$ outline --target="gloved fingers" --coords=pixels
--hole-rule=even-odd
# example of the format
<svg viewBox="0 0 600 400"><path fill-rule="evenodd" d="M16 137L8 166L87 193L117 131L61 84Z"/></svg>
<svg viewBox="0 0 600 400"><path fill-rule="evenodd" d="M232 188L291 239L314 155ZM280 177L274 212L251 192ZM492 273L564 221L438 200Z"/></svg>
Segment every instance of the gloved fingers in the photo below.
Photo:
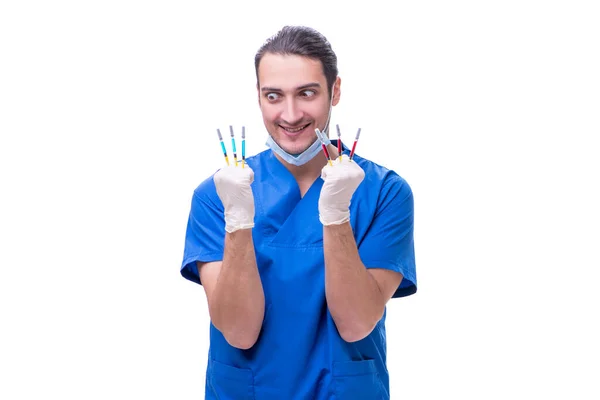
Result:
<svg viewBox="0 0 600 400"><path fill-rule="evenodd" d="M216 172L214 178L215 182L222 183L237 184L244 185L248 185L252 183L254 179L254 173L252 169L248 167L244 168L233 166L235 165L231 165L222 168Z"/></svg>
<svg viewBox="0 0 600 400"><path fill-rule="evenodd" d="M355 162L350 161L347 155L342 155L341 163L339 158L331 165L327 164L321 171L321 176L323 180L332 181L361 180L364 179L365 174L363 169Z"/></svg>

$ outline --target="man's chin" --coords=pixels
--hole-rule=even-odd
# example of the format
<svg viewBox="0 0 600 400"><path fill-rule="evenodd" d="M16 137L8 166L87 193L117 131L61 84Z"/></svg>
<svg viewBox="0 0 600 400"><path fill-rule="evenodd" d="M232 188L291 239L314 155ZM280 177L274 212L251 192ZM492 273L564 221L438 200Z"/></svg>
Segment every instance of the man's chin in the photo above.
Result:
<svg viewBox="0 0 600 400"><path fill-rule="evenodd" d="M314 142L309 144L308 144L301 147L297 146L284 146L286 147L280 146L281 148L289 154L294 156L298 156L305 152L305 151L309 149Z"/></svg>

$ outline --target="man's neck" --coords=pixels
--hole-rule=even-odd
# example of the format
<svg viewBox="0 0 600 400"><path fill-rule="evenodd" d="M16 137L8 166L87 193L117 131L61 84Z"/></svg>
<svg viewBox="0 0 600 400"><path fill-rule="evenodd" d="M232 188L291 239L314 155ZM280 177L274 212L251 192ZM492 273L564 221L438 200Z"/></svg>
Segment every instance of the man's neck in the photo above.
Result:
<svg viewBox="0 0 600 400"><path fill-rule="evenodd" d="M276 156L279 160L290 172L293 175L297 182L303 195L319 176L320 177L322 169L328 162L324 154L323 153L319 154L302 166L295 166L284 161L280 156L275 153ZM327 149L332 160L332 161L338 158L338 153L337 148L332 144L328 144Z"/></svg>

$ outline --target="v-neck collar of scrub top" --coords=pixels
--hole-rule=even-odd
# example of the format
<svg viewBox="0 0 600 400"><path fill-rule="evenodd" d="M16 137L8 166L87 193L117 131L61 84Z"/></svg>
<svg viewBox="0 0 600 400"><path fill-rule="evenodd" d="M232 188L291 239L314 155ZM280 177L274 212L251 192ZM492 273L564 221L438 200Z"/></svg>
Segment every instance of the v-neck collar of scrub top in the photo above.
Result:
<svg viewBox="0 0 600 400"><path fill-rule="evenodd" d="M294 176L275 155L272 151L267 151L255 176L255 184L253 188L255 194L255 204L259 228L265 240L270 246L281 247L322 247L322 225L319 220L318 203L323 181L319 175L302 198L300 194L300 189ZM332 145L337 145L337 140L332 140ZM342 153L346 152L347 148L343 146Z"/></svg>

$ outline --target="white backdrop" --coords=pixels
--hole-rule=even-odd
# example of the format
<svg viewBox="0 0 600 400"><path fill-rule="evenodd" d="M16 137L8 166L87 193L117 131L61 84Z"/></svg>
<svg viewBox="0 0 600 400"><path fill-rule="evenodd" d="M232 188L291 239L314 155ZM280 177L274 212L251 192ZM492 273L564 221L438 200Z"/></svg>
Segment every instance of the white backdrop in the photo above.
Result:
<svg viewBox="0 0 600 400"><path fill-rule="evenodd" d="M224 163L214 129L246 125L248 155L264 150L266 136L256 99L253 55L266 38L286 24L305 24L321 30L331 41L339 59L343 95L331 118L347 133L363 128L357 152L395 170L409 182L415 195L418 294L391 302L388 309L389 366L393 399L599 399L600 364L598 301L599 238L598 148L600 97L599 14L592 1L433 1L323 5L319 2L224 2L107 0L102 2L60 1L5 1L0 8L0 399L202 399L208 342L208 316L203 289L179 276L188 211L194 187Z"/></svg>

